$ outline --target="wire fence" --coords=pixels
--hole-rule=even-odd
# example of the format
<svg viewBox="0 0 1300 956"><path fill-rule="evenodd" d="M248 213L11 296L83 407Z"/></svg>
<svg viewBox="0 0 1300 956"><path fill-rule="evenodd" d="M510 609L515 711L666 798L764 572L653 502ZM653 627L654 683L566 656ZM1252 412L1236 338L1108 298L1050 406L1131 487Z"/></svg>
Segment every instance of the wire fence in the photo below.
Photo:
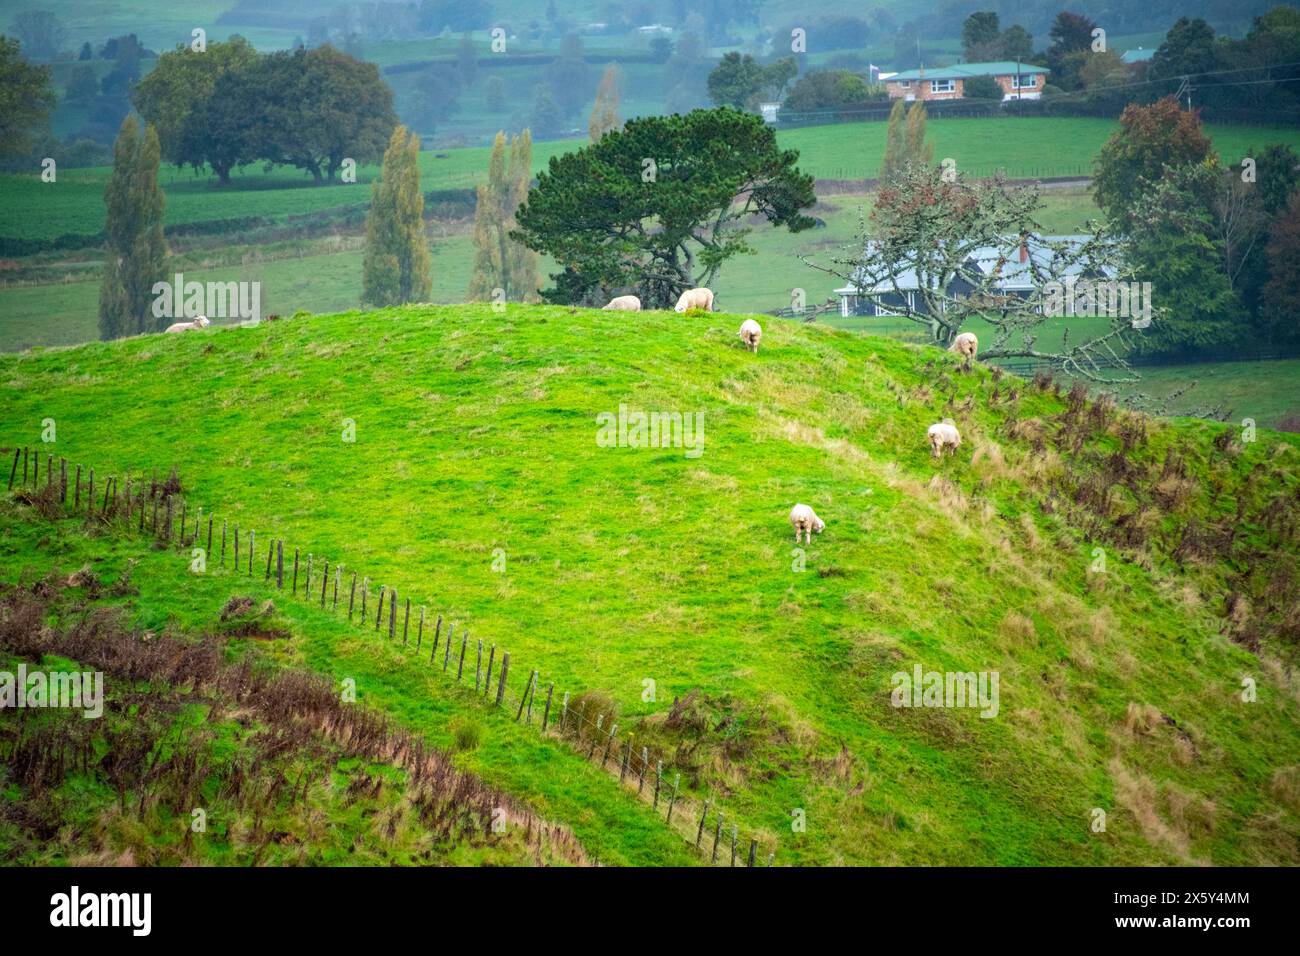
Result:
<svg viewBox="0 0 1300 956"><path fill-rule="evenodd" d="M469 630L420 604L415 605L396 588L378 583L352 569L345 580L345 565L287 545L282 537L260 535L200 507L191 510L175 468L168 479L103 475L97 492L95 470L57 458L46 452L44 477L46 496L66 512L150 538L156 548L201 549L204 565L211 561L283 595L288 595L372 632L422 665L438 670L462 693L470 692L486 706L519 724L535 725L542 736L567 745L617 779L621 789L651 807L671 829L713 865L773 865L777 848L771 836L749 836L743 842L736 820L728 822L715 798L694 799L681 791L681 774L668 754L646 743L637 748L634 734L618 724L617 710L593 714L586 698L562 692L557 700L554 682L544 682L539 668L530 668L521 688L515 680L510 653L477 637L471 646ZM7 490L41 487L41 451L25 446L14 448Z"/></svg>

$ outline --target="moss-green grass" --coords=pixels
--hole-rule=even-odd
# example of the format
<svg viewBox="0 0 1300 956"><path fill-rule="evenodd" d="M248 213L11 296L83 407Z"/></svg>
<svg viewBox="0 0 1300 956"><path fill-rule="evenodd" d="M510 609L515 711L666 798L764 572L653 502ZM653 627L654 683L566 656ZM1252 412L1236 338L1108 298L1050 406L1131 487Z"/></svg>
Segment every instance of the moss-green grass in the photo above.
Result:
<svg viewBox="0 0 1300 956"><path fill-rule="evenodd" d="M0 358L0 444L38 444L44 418L57 422L57 454L107 473L180 468L191 500L238 524L358 569L512 652L512 674L534 667L560 691L606 690L622 708L625 729L694 688L764 706L773 726L744 761L707 773L702 783L744 831L775 840L787 863L1294 863L1298 809L1273 778L1300 762L1299 707L1281 672L1222 638L1187 586L1221 583L1223 568L1184 573L1159 561L1151 571L1111 553L1104 589L1089 581L1090 543L1037 508L1025 446L997 435L1005 411L990 405L994 384L985 370L954 379L968 453L936 466L925 447L925 426L951 411L924 362L951 363L936 350L769 318L757 358L738 348L735 316L646 313L635 323L595 309L457 306L356 313ZM304 629L303 659L330 669L341 644L351 667L378 681L377 702L408 719L445 703L421 669L322 618ZM928 670L999 671L1002 715L986 721L969 711L892 709L889 677L919 662ZM705 451L598 447L596 415L619 407L705 413ZM1254 466L1280 462L1290 489L1257 484L1251 494L1293 493L1297 438L1266 432L1224 467L1241 482ZM1154 423L1150 455L1179 440L1197 468L1209 469L1215 425ZM796 573L787 513L796 500L813 505L829 524ZM1135 736L1123 727L1129 704L1151 705L1176 720L1198 747L1189 762L1168 726ZM1020 416L1052 416L1062 401L1023 387ZM519 753L520 772L540 783L556 773L550 759ZM928 485L937 471L954 482L971 506L946 504ZM1259 680L1260 705L1239 701L1243 674ZM1089 830L1093 807L1109 813L1105 834ZM792 812L807 811L807 833L791 833ZM346 419L356 422L356 443L342 441ZM495 548L505 551L505 573L492 571ZM647 678L658 687L654 702L641 699Z"/></svg>

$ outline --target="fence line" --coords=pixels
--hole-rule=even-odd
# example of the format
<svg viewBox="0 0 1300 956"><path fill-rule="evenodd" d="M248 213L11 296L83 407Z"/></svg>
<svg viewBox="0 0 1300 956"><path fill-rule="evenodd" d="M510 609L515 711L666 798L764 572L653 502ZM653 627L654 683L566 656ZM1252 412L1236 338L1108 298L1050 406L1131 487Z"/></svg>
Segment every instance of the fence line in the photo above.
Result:
<svg viewBox="0 0 1300 956"><path fill-rule="evenodd" d="M664 823L715 865L719 862L719 846L734 867L739 854L745 865L756 866L761 842L769 867L775 860L775 848L753 836L744 848L737 825L732 821L729 848L722 844L725 817L712 798L705 798L698 818L680 791L681 775L663 754L644 745L637 752L632 733L621 739L615 713L597 715L596 721L570 706L570 694L564 691L557 705L554 682L547 683L543 700L539 704L540 672L531 668L522 691L516 695L508 685L511 655L490 642L484 674L483 641L477 637L473 662L474 694L518 723L533 724L535 708L541 735L563 742L618 779L619 786L663 816ZM70 482L68 460L59 458L57 503L72 513L107 524L117 519L124 531L147 535L166 547L198 547L205 540L204 562L212 557L217 513L197 508L192 519L174 467L167 481L125 478L125 490L116 475L102 479L102 501L96 502L94 468L88 468L84 510L81 464ZM430 620L434 620L428 666L441 669L460 689L468 689L464 681L470 632L449 621L443 640L444 617L418 605L412 644L411 598L381 583L375 604L372 630L395 644L400 630L403 647L412 647L418 662ZM339 602L344 564L323 559L317 589L312 586L317 556L294 547L292 571L286 575L284 538L270 537L260 583L282 593L289 577L289 594L336 615L340 613ZM231 569L256 581L258 558L256 530L241 530L221 519L219 566L226 567L228 532L233 539ZM40 450L22 446L14 448L7 489L40 488ZM346 594L347 620L367 629L372 580L353 569ZM55 457L46 452L45 489L54 488ZM710 810L714 812L712 843L705 836ZM675 773L670 790L666 784L665 768ZM500 664L493 691L493 671L499 652ZM399 625L398 604L405 599ZM460 649L452 651L457 635Z"/></svg>

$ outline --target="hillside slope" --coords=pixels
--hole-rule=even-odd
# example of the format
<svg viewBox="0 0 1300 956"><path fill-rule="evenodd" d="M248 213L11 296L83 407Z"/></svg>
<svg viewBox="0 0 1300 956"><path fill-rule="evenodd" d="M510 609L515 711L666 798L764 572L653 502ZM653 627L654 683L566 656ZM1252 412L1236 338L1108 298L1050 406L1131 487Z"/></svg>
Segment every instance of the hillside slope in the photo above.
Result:
<svg viewBox="0 0 1300 956"><path fill-rule="evenodd" d="M263 535L282 535L452 616L566 689L606 694L637 733L670 751L692 792L719 798L744 830L765 834L792 863L1253 863L1300 862L1300 708L1290 669L1300 638L1295 592L1300 514L1300 450L1296 437L1264 432L1247 444L1223 425L1147 420L979 368L966 374L939 351L762 317L767 333L757 358L738 347L735 315L638 317L557 307L458 306L353 313L0 358L0 445L38 444L44 418L57 423L56 454L106 473L179 472L189 500ZM997 672L1001 693L996 718L967 709L891 707L893 674L927 671ZM632 409L704 414L704 449L601 447L597 415ZM799 571L786 515L797 500L812 505L827 522ZM931 461L924 429L942 416L955 417L965 441L954 459ZM1242 678L1255 681L1257 701L1242 701Z"/></svg>

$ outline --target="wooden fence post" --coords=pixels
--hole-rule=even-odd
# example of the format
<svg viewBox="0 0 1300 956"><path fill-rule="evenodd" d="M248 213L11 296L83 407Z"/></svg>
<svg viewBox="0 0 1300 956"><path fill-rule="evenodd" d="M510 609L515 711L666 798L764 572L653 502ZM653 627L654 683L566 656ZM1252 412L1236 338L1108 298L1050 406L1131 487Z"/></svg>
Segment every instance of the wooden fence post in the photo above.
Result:
<svg viewBox="0 0 1300 956"><path fill-rule="evenodd" d="M562 702L562 711L559 732L562 736L564 732L567 715L567 709L569 698L569 692L565 691Z"/></svg>
<svg viewBox="0 0 1300 956"><path fill-rule="evenodd" d="M757 845L757 839L751 839L750 847L748 855L747 866L751 868L755 866L755 861Z"/></svg>
<svg viewBox="0 0 1300 956"><path fill-rule="evenodd" d="M227 531L227 520L223 518L221 545L220 563L223 568L226 549ZM143 514L143 507L142 509L142 516Z"/></svg>
<svg viewBox="0 0 1300 956"><path fill-rule="evenodd" d="M384 599L386 591L386 585L380 584L379 593L377 604L377 610L374 628L377 633L383 612Z"/></svg>
<svg viewBox="0 0 1300 956"><path fill-rule="evenodd" d="M60 499L62 504L66 506L67 491L68 487L67 474L67 463L66 458L60 458Z"/></svg>
<svg viewBox="0 0 1300 956"><path fill-rule="evenodd" d="M608 759L612 746L612 742L617 730L617 724L612 724L607 738L606 745L602 757L601 767L604 768L607 764Z"/></svg>
<svg viewBox="0 0 1300 956"><path fill-rule="evenodd" d="M250 530L249 535L248 562L248 573L250 577L253 572L255 556L255 531Z"/></svg>
<svg viewBox="0 0 1300 956"><path fill-rule="evenodd" d="M299 549L295 547L294 554L293 576L292 583L292 594L296 597L298 580L299 562Z"/></svg>
<svg viewBox="0 0 1300 956"><path fill-rule="evenodd" d="M12 490L16 475L18 461L21 449L16 447L14 451L14 459L8 483L8 490ZM80 466L78 466L78 479L79 475Z"/></svg>
<svg viewBox="0 0 1300 956"><path fill-rule="evenodd" d="M327 589L329 582L329 562L325 561L324 569L322 573L321 585L320 604L321 609L325 609Z"/></svg>
<svg viewBox="0 0 1300 956"><path fill-rule="evenodd" d="M268 543L268 553L265 570L264 581L269 582L272 568L272 561L275 550L275 542L273 540Z"/></svg>
<svg viewBox="0 0 1300 956"><path fill-rule="evenodd" d="M184 531L186 526L187 514L187 502L182 500L180 523L181 532L180 537L180 542L183 547L184 541Z"/></svg>
<svg viewBox="0 0 1300 956"><path fill-rule="evenodd" d="M174 501L173 496L168 495L167 500L166 521L164 529L164 538L169 546L171 542L171 537ZM93 510L93 499L90 504Z"/></svg>
<svg viewBox="0 0 1300 956"><path fill-rule="evenodd" d="M653 798L653 809L657 810L662 779L662 760L657 760L656 773Z"/></svg>
<svg viewBox="0 0 1300 956"><path fill-rule="evenodd" d="M717 818L711 856L711 863L717 864L717 854L723 823L723 819L720 813Z"/></svg>
<svg viewBox="0 0 1300 956"><path fill-rule="evenodd" d="M680 781L680 773L676 773L675 777L672 792L669 799L666 822L670 824Z"/></svg>
<svg viewBox="0 0 1300 956"><path fill-rule="evenodd" d="M210 513L207 536L207 542L206 555L210 558L212 547L214 517ZM128 510L128 517L129 519L130 496L130 485L128 480L127 494Z"/></svg>
<svg viewBox="0 0 1300 956"><path fill-rule="evenodd" d="M417 654L419 653L422 643L422 635L424 623L425 612L425 608L422 604L419 609L419 614L417 634Z"/></svg>
<svg viewBox="0 0 1300 956"><path fill-rule="evenodd" d="M354 570L352 577L350 589L348 608L348 617L350 623L352 619L356 591L357 575Z"/></svg>
<svg viewBox="0 0 1300 956"><path fill-rule="evenodd" d="M638 795L642 793L644 788L645 774L648 767L648 747L643 746L642 751L642 758L639 776Z"/></svg>
<svg viewBox="0 0 1300 956"><path fill-rule="evenodd" d="M363 577L362 581L361 596L362 598L360 610L360 625L364 627L366 622L367 610L366 612L368 593L369 581L368 577Z"/></svg>
<svg viewBox="0 0 1300 956"><path fill-rule="evenodd" d="M634 734L629 736L622 760L620 772L620 784L624 783L626 774L630 761L630 757L633 746Z"/></svg>
<svg viewBox="0 0 1300 956"><path fill-rule="evenodd" d="M404 646L408 644L409 633L410 599L408 595L405 602L403 626L403 642Z"/></svg>
<svg viewBox="0 0 1300 956"><path fill-rule="evenodd" d="M490 691L495 653L495 644L493 643L490 648L488 665L483 687L483 694L486 698Z"/></svg>
<svg viewBox="0 0 1300 956"><path fill-rule="evenodd" d="M549 685L545 704L543 717L542 732L545 733L548 727L549 713L551 706L554 685L552 681Z"/></svg>
<svg viewBox="0 0 1300 956"><path fill-rule="evenodd" d="M34 449L32 450L33 468L32 483L34 487L39 484L39 452Z"/></svg>
<svg viewBox="0 0 1300 956"><path fill-rule="evenodd" d="M309 552L306 567L306 573L304 585L304 596L309 601L311 593L311 585L313 566L313 554Z"/></svg>
<svg viewBox="0 0 1300 956"><path fill-rule="evenodd" d="M284 565L283 542L280 538L276 543L276 571L277 589L283 590Z"/></svg>
<svg viewBox="0 0 1300 956"><path fill-rule="evenodd" d="M331 610L337 613L338 597L339 587L341 583L342 564L338 564L335 569L335 575L332 593L332 603Z"/></svg>
<svg viewBox="0 0 1300 956"><path fill-rule="evenodd" d="M389 620L388 635L391 640L395 639L396 611L398 594L396 589L392 589L389 594Z"/></svg>
<svg viewBox="0 0 1300 956"><path fill-rule="evenodd" d="M110 491L115 490L115 478L110 477L105 483L104 497L101 509L101 514L106 516L108 508ZM182 523L182 532L181 536L183 545L184 534L183 533L184 528Z"/></svg>
<svg viewBox="0 0 1300 956"><path fill-rule="evenodd" d="M731 858L730 865L734 868L736 859L738 832L738 827L737 825L733 820L731 846Z"/></svg>
<svg viewBox="0 0 1300 956"><path fill-rule="evenodd" d="M495 702L497 706L501 705L504 695L509 664L509 652L504 652L503 657L502 665Z"/></svg>
<svg viewBox="0 0 1300 956"><path fill-rule="evenodd" d="M477 639L477 650L475 674L475 693L478 694L480 688L482 673L482 639Z"/></svg>
<svg viewBox="0 0 1300 956"><path fill-rule="evenodd" d="M236 523L233 527L234 557L234 570L238 572L240 563L239 556L239 543L240 537L238 525Z"/></svg>
<svg viewBox="0 0 1300 956"><path fill-rule="evenodd" d="M710 802L706 800L703 809L697 831L697 835L695 843L696 848L699 848L704 826L710 806Z"/></svg>
<svg viewBox="0 0 1300 956"><path fill-rule="evenodd" d="M538 672L534 670L530 679L528 702L525 718L527 723L531 724L531 715L537 687Z"/></svg>
<svg viewBox="0 0 1300 956"><path fill-rule="evenodd" d="M444 647L444 660L443 667L445 673L448 668L453 636L455 624L449 624L449 630L448 639Z"/></svg>
<svg viewBox="0 0 1300 956"><path fill-rule="evenodd" d="M458 684L462 677L464 660L467 647L468 632L466 629L462 636L462 644L459 655L458 668L456 678Z"/></svg>
<svg viewBox="0 0 1300 956"><path fill-rule="evenodd" d="M442 616L440 613L437 617L435 629L435 639L432 646L431 652L430 663L434 665L439 642L442 620Z"/></svg>
<svg viewBox="0 0 1300 956"><path fill-rule="evenodd" d="M591 734L591 742L587 758L590 759L594 756L594 752L598 736L598 732L602 730L605 715L601 713L598 717L595 727L597 733Z"/></svg>
<svg viewBox="0 0 1300 956"><path fill-rule="evenodd" d="M74 501L74 511L79 511L81 492L81 474L82 466L77 464L75 476ZM12 487L12 476L11 478L10 487Z"/></svg>
<svg viewBox="0 0 1300 956"><path fill-rule="evenodd" d="M23 456L23 485L26 486L28 482L29 462L29 452L28 448L24 446L22 450Z"/></svg>

